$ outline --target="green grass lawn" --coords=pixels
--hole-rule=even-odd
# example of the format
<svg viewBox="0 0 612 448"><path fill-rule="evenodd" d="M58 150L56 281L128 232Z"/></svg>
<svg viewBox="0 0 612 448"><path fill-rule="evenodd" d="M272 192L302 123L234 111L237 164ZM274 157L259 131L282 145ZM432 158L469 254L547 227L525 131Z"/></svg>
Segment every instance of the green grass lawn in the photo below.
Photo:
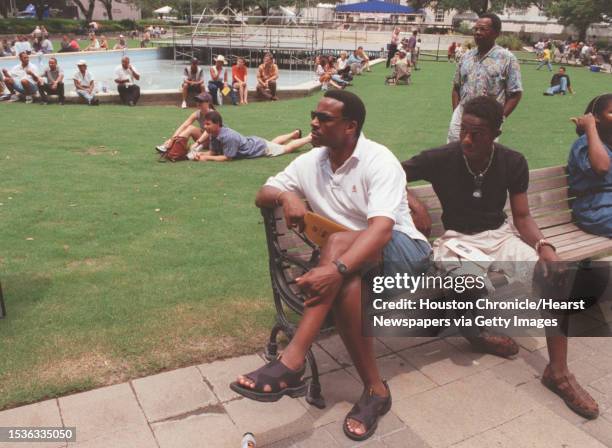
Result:
<svg viewBox="0 0 612 448"><path fill-rule="evenodd" d="M274 318L263 229L258 211L253 203L255 193L268 177L285 167L295 156L225 163L158 163L153 151L189 113L176 107L67 106L48 105L0 104L2 145L0 151L0 219L3 231L0 254L0 278L7 302L8 317L0 322L0 409L152 373L166 369L249 352L261 347ZM367 104L366 135L390 147L401 160L425 148L444 144L451 111L449 90L454 66L448 63L425 63L413 77L413 86L384 87L385 67L377 66L373 73L357 78L353 88ZM525 153L532 168L564 163L575 134L568 117L581 113L591 98L611 88L609 76L568 68L577 95L564 97L542 97L551 75L530 66L524 69L525 96L520 106L505 124L501 142ZM309 116L321 94L302 99L221 108L226 124L241 132L270 138L298 127L308 130Z"/></svg>

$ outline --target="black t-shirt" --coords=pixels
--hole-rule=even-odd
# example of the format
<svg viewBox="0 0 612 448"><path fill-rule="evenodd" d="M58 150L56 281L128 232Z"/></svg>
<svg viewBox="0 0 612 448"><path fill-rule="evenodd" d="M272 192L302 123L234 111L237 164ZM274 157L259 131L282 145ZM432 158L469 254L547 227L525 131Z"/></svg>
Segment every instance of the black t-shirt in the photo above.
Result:
<svg viewBox="0 0 612 448"><path fill-rule="evenodd" d="M565 74L561 74L557 73L552 76L551 83L550 82L551 88L555 86L560 85L561 81L562 78L566 78L567 82L568 89L571 85L569 76Z"/></svg>
<svg viewBox="0 0 612 448"><path fill-rule="evenodd" d="M452 230L467 234L472 234L499 228L507 218L504 209L508 193L513 194L526 192L529 181L529 174L527 162L523 155L502 145L496 144L492 163L485 175L481 186L482 196L479 200L473 196L476 187L473 176L468 172L463 156L460 142L454 142L445 146L426 150L402 163L407 176L407 181L425 180L431 183L442 205L443 210L442 219L445 229Z"/></svg>

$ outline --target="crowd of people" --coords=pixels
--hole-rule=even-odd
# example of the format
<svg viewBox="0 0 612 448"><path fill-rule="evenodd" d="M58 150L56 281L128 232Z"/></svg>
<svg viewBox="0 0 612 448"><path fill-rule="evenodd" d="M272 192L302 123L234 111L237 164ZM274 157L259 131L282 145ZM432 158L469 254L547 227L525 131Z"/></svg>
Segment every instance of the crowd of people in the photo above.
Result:
<svg viewBox="0 0 612 448"><path fill-rule="evenodd" d="M549 62L568 63L580 64L584 66L601 65L604 63L604 56L598 50L596 46L593 42L589 41L584 42L569 38L564 41L540 38L534 45L537 60L546 64Z"/></svg>
<svg viewBox="0 0 612 448"><path fill-rule="evenodd" d="M321 84L321 88L324 92L331 87L342 89L352 85L352 81L355 76L361 75L365 71L370 72L369 58L361 45L349 55L347 51L340 51L338 59L332 55L317 55L314 60L315 78Z"/></svg>
<svg viewBox="0 0 612 448"><path fill-rule="evenodd" d="M30 35L17 35L11 40L5 38L0 41L0 57L11 56L17 56L24 51L29 54L36 54L38 53L47 54L55 52L53 42L51 41L49 33L44 26L37 26ZM120 33L115 44L111 46L106 36L101 34L98 38L97 32L98 28L90 25L90 30L88 34L88 44L82 49L76 37L71 35L65 34L61 37L59 52L99 51L110 50L120 50L128 48L127 37ZM148 26L143 32L141 36L140 43L141 48L146 47L150 42L152 38L157 38L167 33L163 27L157 26ZM140 34L136 31L132 31L130 38L137 39Z"/></svg>
<svg viewBox="0 0 612 448"><path fill-rule="evenodd" d="M47 67L40 71L30 62L30 56L25 52L20 52L19 57L19 63L10 69L1 69L0 74L0 101L16 102L22 99L28 104L33 102L34 96L39 95L39 104L47 105L49 95L57 95L59 105L65 104L64 70L59 66L56 57L49 58ZM140 89L136 82L140 79L140 75L136 69L130 62L129 57L124 56L114 72L114 81L122 103L131 106L135 106L140 97ZM88 104L94 106L99 104L94 76L88 69L87 62L82 59L77 62L72 78L76 94Z"/></svg>

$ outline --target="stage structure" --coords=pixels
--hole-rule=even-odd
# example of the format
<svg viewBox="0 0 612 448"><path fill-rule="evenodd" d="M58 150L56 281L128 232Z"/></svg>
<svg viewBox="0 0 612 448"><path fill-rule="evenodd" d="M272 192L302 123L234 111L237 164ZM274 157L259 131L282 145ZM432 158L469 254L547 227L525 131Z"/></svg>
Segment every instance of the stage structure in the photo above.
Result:
<svg viewBox="0 0 612 448"><path fill-rule="evenodd" d="M154 44L162 48L162 57L182 63L188 58L197 57L203 64L211 64L214 58L220 54L233 63L237 57L245 57L249 66L254 67L261 63L265 52L271 52L280 68L287 69L311 70L315 54L332 54L337 56L341 50L352 51L360 45L365 45L370 57L378 57L384 50L385 43L377 42L368 48L368 32L363 30L347 31L342 23L332 20L320 20L316 12L319 5L313 7L307 2L302 9L296 8L280 7L274 15L249 15L227 6L218 12L205 8L200 15L193 16L194 26L171 28L164 39L154 41Z"/></svg>

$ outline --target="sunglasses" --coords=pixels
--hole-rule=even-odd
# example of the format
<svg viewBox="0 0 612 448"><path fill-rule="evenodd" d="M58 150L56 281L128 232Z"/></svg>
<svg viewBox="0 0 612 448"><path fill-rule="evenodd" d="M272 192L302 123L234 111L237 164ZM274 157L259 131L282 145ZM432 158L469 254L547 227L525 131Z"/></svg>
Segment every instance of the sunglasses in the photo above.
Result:
<svg viewBox="0 0 612 448"><path fill-rule="evenodd" d="M346 118L342 117L337 117L323 112L311 111L310 115L312 120L316 119L321 123L334 121L335 120L342 120Z"/></svg>

